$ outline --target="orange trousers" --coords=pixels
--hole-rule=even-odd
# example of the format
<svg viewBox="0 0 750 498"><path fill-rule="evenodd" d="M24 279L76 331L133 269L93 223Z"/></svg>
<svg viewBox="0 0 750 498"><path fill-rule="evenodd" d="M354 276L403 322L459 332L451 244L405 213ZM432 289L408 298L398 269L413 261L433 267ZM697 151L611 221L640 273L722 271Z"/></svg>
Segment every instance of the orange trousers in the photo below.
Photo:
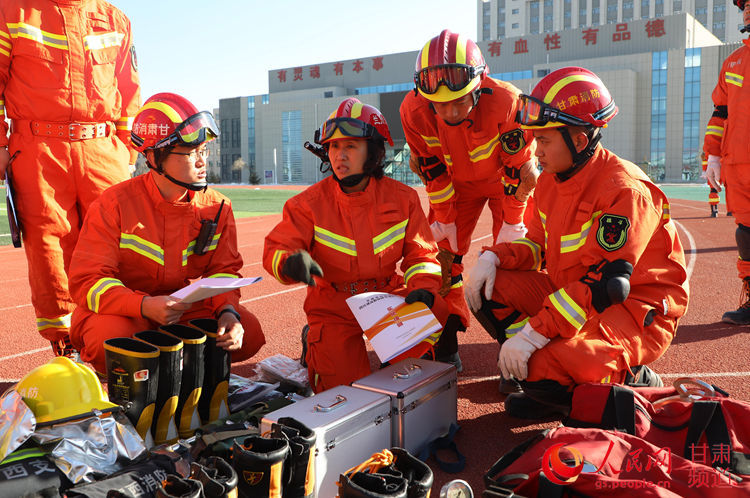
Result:
<svg viewBox="0 0 750 498"><path fill-rule="evenodd" d="M103 345L105 340L117 337L132 337L134 333L144 330L156 330L160 325L147 319L116 315L102 315L77 307L73 313L70 335L72 343L80 352L82 360L88 362L100 373L106 373L105 352ZM231 353L231 359L233 363L244 361L255 355L265 343L265 338L260 324L257 318L241 305L236 308L241 317L240 321L244 330L243 341L241 349ZM212 311L196 304L193 308L183 314L179 323L186 324L191 320L202 318L213 318Z"/></svg>
<svg viewBox="0 0 750 498"><path fill-rule="evenodd" d="M9 154L18 153L11 166L28 267L32 304L35 311L38 331L47 340L56 341L66 336L70 325L70 314L75 306L68 292L67 270L89 205L107 188L129 178L128 165L130 153L123 143L114 136L78 141L70 141L33 135L30 131L15 127L10 137Z"/></svg>
<svg viewBox="0 0 750 498"><path fill-rule="evenodd" d="M645 317L653 308L645 303L630 299L621 305L611 306L602 313L590 318L576 335L570 338L556 336L544 347L532 354L528 364L528 381L553 380L565 386L570 386L587 382L623 382L628 367L648 364L661 357L671 343L677 325L676 320L656 313L650 325L644 326ZM515 311L522 313L514 323L518 323L539 312L546 297L557 290L546 273L534 271L520 271L500 270L497 274L492 300L507 307L493 311L500 321Z"/></svg>
<svg viewBox="0 0 750 498"><path fill-rule="evenodd" d="M306 359L310 384L315 394L340 385L347 385L371 373L370 363L362 330L347 305L346 300L351 294L337 291L324 283L310 289L304 305L309 327ZM448 305L440 296L436 296L432 311L441 324L445 324L448 314ZM424 341L393 360L393 362L409 357L419 357L428 352L431 346ZM405 286L379 289L378 292L387 292L404 296L408 294Z"/></svg>
<svg viewBox="0 0 750 498"><path fill-rule="evenodd" d="M737 164L729 165L723 168L722 175L726 189L726 195L727 211L732 213L736 223L750 228L750 163L746 164ZM750 276L750 261L746 261L738 258L737 266L739 279L743 279Z"/></svg>

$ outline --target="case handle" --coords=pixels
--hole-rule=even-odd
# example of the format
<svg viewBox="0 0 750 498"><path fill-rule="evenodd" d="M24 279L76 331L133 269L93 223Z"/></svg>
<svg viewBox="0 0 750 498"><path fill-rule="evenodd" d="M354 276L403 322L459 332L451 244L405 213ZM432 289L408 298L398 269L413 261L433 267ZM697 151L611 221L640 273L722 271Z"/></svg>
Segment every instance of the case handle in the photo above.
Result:
<svg viewBox="0 0 750 498"><path fill-rule="evenodd" d="M412 377L421 373L422 368L417 364L411 364L406 366L403 373L398 371L394 372L393 377L395 380L402 379L408 379Z"/></svg>
<svg viewBox="0 0 750 498"><path fill-rule="evenodd" d="M336 396L336 400L332 404L328 406L323 406L317 403L314 407L314 411L319 412L329 412L337 408L346 403L347 399L345 396L338 394Z"/></svg>

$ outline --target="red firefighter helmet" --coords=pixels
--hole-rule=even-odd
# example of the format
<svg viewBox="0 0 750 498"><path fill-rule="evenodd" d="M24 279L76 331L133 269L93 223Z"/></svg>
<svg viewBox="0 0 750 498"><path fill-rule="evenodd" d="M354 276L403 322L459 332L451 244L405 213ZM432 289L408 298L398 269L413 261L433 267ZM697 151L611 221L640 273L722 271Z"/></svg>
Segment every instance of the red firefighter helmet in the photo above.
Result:
<svg viewBox="0 0 750 498"><path fill-rule="evenodd" d="M355 98L346 98L326 120L315 133L314 141L321 145L333 140L352 138L381 138L393 146L391 135L385 118L378 109L368 104L364 104Z"/></svg>
<svg viewBox="0 0 750 498"><path fill-rule="evenodd" d="M177 145L193 146L219 137L219 130L211 113L206 111L199 112L191 102L179 95L171 93L158 93L149 98L135 116L131 133L131 142L136 150L142 153L146 150Z"/></svg>
<svg viewBox="0 0 750 498"><path fill-rule="evenodd" d="M618 109L608 90L597 76L589 70L579 67L565 67L552 72L544 77L535 87L530 95L521 95L521 108L517 119L524 129L535 129L567 126L606 127L608 122L617 114Z"/></svg>
<svg viewBox="0 0 750 498"><path fill-rule="evenodd" d="M745 0L733 0L734 5L736 5L741 11L744 10L745 2Z"/></svg>
<svg viewBox="0 0 750 498"><path fill-rule="evenodd" d="M439 102L448 102L461 98L478 88L486 73L486 64L479 48L474 41L445 29L437 36L428 41L421 50L416 59L414 82L419 93L430 101Z"/></svg>

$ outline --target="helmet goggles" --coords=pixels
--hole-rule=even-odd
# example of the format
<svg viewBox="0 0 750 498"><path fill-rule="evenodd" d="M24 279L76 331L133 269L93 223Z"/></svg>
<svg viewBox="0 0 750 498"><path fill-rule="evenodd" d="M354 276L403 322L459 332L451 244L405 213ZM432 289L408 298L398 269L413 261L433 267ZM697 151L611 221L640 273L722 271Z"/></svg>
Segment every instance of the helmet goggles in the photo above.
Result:
<svg viewBox="0 0 750 498"><path fill-rule="evenodd" d="M416 87L424 93L431 95L437 93L441 84L445 85L451 91L459 91L471 83L476 77L484 72L486 66L471 66L463 64L445 64L443 65L433 66L427 67L415 73L414 80Z"/></svg>
<svg viewBox="0 0 750 498"><path fill-rule="evenodd" d="M322 144L332 139L339 138L370 138L375 137L382 138L374 126L354 118L342 117L330 119L324 122L320 129L316 130L314 139L316 143ZM335 136L337 131L339 135Z"/></svg>
<svg viewBox="0 0 750 498"><path fill-rule="evenodd" d="M516 118L517 122L525 127L534 128L554 127L558 125L563 126L606 127L607 122L601 118L609 116L615 109L615 104L613 100L606 106L593 115L589 115L585 118L577 117L564 112L553 106L528 95L520 95L521 105Z"/></svg>
<svg viewBox="0 0 750 498"><path fill-rule="evenodd" d="M156 143L155 148L176 145L194 146L216 138L220 135L219 129L211 113L206 111L202 111L189 117L175 128L174 132L167 137Z"/></svg>

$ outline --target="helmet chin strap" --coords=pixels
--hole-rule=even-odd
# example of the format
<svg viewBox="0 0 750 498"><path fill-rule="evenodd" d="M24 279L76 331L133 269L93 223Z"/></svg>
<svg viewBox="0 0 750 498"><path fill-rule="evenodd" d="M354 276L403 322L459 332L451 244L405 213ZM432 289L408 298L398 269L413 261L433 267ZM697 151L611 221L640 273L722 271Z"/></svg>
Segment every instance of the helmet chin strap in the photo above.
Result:
<svg viewBox="0 0 750 498"><path fill-rule="evenodd" d="M165 172L161 166L155 167L147 160L147 165L152 169L169 180L171 182L179 186L187 189L191 191L205 191L207 188L207 181L188 183L180 181L174 178L170 175Z"/></svg>
<svg viewBox="0 0 750 498"><path fill-rule="evenodd" d="M573 165L567 170L556 174L558 180L565 181L572 177L593 155L597 145L601 139L601 134L597 128L595 128L591 137L587 132L588 142L585 148L578 152L569 133L568 127L563 126L558 129L571 153L573 161Z"/></svg>
<svg viewBox="0 0 750 498"><path fill-rule="evenodd" d="M338 178L334 172L333 176L335 180L341 187L345 187L349 188L357 185L366 177L371 175L363 173L356 174L347 176L342 179Z"/></svg>
<svg viewBox="0 0 750 498"><path fill-rule="evenodd" d="M748 25L744 25L740 30L741 34L742 33L750 32L750 24L746 24Z"/></svg>

